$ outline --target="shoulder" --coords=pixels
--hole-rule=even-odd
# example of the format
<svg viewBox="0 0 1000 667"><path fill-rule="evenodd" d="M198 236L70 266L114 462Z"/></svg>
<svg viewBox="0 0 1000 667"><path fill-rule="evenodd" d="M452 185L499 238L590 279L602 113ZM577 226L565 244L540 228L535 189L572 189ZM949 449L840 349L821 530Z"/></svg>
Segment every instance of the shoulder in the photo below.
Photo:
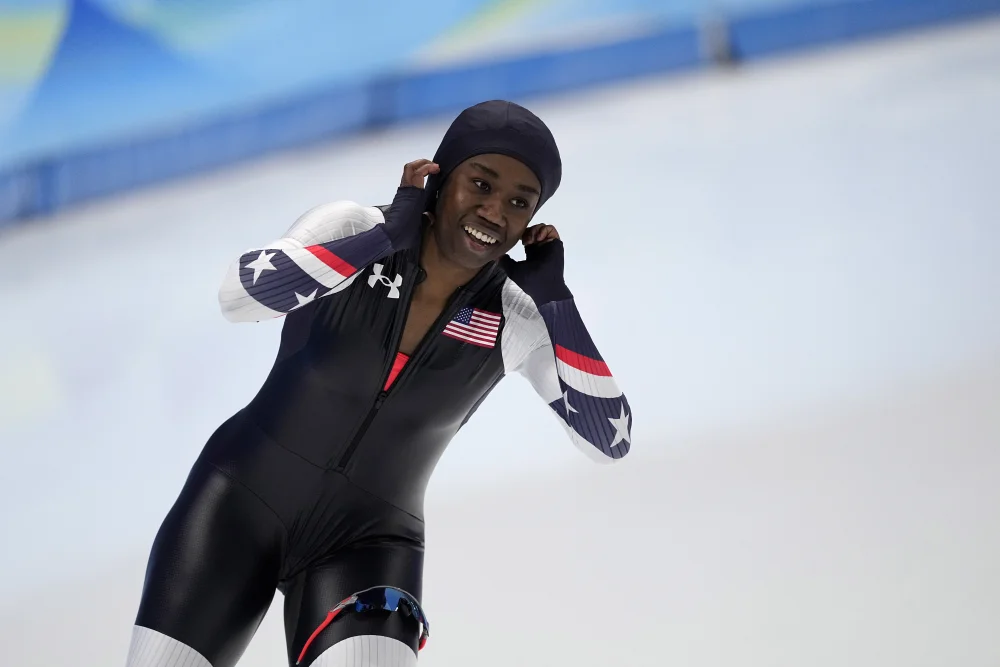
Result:
<svg viewBox="0 0 1000 667"><path fill-rule="evenodd" d="M288 230L286 237L294 239L305 245L326 242L355 235L371 229L376 225L384 222L383 206L365 206L349 200L338 200L319 205L303 213Z"/></svg>
<svg viewBox="0 0 1000 667"><path fill-rule="evenodd" d="M549 343L548 332L544 321L534 301L515 283L509 278L505 278L501 293L504 322L501 348L507 370L518 368L527 356L536 349Z"/></svg>
<svg viewBox="0 0 1000 667"><path fill-rule="evenodd" d="M508 322L529 322L541 318L540 314L535 303L522 288L505 275L501 292L504 315Z"/></svg>

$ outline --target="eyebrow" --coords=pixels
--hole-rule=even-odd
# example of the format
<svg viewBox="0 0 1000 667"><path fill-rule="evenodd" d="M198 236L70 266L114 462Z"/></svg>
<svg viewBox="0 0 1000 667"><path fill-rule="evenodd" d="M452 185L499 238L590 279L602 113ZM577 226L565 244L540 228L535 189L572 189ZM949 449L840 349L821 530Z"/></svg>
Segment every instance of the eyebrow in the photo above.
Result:
<svg viewBox="0 0 1000 667"><path fill-rule="evenodd" d="M479 170L492 177L498 179L500 178L500 174L494 170L478 162L473 162L472 165ZM520 191L533 194L540 196L540 192L536 188L522 184L517 184L516 187Z"/></svg>

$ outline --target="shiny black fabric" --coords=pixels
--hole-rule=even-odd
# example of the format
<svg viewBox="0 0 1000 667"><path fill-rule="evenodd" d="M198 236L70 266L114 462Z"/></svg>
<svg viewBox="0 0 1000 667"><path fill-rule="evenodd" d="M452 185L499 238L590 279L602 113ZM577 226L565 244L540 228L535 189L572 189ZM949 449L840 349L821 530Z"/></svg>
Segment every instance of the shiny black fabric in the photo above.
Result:
<svg viewBox="0 0 1000 667"><path fill-rule="evenodd" d="M501 313L504 275L494 264L486 267L453 298L388 391L382 390L402 335L412 290L421 277L416 250L398 252L361 272L343 291L308 304L286 316L277 358L263 386L247 406L222 424L207 442L173 508L164 521L152 548L137 624L163 633L194 648L216 667L235 665L278 590L284 592L289 664L332 607L352 593L377 585L399 586L420 600L424 542L423 501L428 480L447 444L505 374L499 338L493 348L470 345L441 334L446 323L463 307L470 306ZM306 665L339 639L359 634L378 634L400 639L416 650L419 634L414 619L394 614L338 618L309 648ZM377 270L390 284L397 275L403 276L401 292L393 298L389 285L372 278Z"/></svg>

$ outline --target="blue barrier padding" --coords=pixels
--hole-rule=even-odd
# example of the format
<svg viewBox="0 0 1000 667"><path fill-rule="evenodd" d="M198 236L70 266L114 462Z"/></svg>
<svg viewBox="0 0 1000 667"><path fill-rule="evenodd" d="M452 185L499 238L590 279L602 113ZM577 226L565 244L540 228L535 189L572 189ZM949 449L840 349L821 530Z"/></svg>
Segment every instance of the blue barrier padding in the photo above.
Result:
<svg viewBox="0 0 1000 667"><path fill-rule="evenodd" d="M358 131L366 125L369 107L367 86L358 85L350 88L330 91L249 113L224 118L133 141L62 156L0 174L0 223L53 212L71 204L218 167L288 148L301 146Z"/></svg>
<svg viewBox="0 0 1000 667"><path fill-rule="evenodd" d="M743 16L729 18L729 33L732 55L740 61L802 49L847 42L863 38L981 16L1000 11L1000 0L847 0L843 2L785 8Z"/></svg>
<svg viewBox="0 0 1000 667"><path fill-rule="evenodd" d="M17 220L52 213L71 204L218 167L284 149L299 147L377 126L403 122L423 116L457 110L486 99L504 98L513 100L576 89L637 76L688 69L708 64L697 25L674 27L616 43L592 45L494 62L398 74L284 101L279 104L86 151L55 156L0 172L0 228ZM748 60L791 51L1000 12L1000 0L845 0L831 3L795 6L724 19L730 54L737 60Z"/></svg>
<svg viewBox="0 0 1000 667"><path fill-rule="evenodd" d="M365 89L360 87L332 91L313 97L247 114L222 119L150 138L100 150L85 152L54 161L43 170L44 195L46 212L75 202L218 167L286 148L302 145L355 131L364 126L368 107Z"/></svg>
<svg viewBox="0 0 1000 667"><path fill-rule="evenodd" d="M626 41L535 55L509 60L409 74L382 81L376 88L374 122L379 124L404 121L427 115L460 109L484 100L501 98L516 101L537 95L573 90L636 76L693 68L704 62L700 52L698 31L693 25L663 30Z"/></svg>
<svg viewBox="0 0 1000 667"><path fill-rule="evenodd" d="M38 167L27 167L0 172L0 229L21 217L27 217L43 210L43 199L41 193L41 187Z"/></svg>

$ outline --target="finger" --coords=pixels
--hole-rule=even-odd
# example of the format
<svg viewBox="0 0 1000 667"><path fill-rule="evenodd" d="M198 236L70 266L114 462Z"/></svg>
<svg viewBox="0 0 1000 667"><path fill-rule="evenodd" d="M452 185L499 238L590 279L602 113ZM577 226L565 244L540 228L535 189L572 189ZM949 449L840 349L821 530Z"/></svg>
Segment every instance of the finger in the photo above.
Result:
<svg viewBox="0 0 1000 667"><path fill-rule="evenodd" d="M530 245L536 242L538 232L540 228L540 225L535 225L537 226L528 227L522 236L522 242L525 246Z"/></svg>
<svg viewBox="0 0 1000 667"><path fill-rule="evenodd" d="M551 226L542 224L537 226L534 236L534 244L540 244L550 240L550 234Z"/></svg>
<svg viewBox="0 0 1000 667"><path fill-rule="evenodd" d="M425 178L432 173L436 173L440 171L439 165L432 163L428 163L417 168L415 172L415 177L421 179Z"/></svg>
<svg viewBox="0 0 1000 667"><path fill-rule="evenodd" d="M425 187L425 181L430 174L440 172L440 167L432 162L431 164L425 165L417 169L412 184L413 186L421 188Z"/></svg>
<svg viewBox="0 0 1000 667"><path fill-rule="evenodd" d="M420 159L408 163L404 165L403 174L401 181L401 185L415 185L418 178L416 175L419 169L429 164L432 164L431 160L425 159ZM418 177L421 179L424 177Z"/></svg>

